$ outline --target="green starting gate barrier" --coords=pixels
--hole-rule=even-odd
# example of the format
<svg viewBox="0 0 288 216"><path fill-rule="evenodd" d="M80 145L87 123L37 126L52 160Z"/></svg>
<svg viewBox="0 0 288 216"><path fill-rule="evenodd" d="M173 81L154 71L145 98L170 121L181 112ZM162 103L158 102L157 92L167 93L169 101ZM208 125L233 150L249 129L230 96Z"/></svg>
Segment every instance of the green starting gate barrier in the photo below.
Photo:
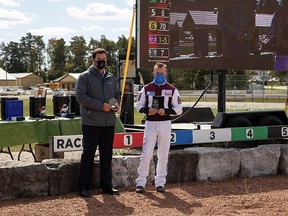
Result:
<svg viewBox="0 0 288 216"><path fill-rule="evenodd" d="M232 141L242 141L259 140L263 140L268 139L268 127L264 126L260 126L262 127L251 127L235 128L231 128L232 135L231 140Z"/></svg>

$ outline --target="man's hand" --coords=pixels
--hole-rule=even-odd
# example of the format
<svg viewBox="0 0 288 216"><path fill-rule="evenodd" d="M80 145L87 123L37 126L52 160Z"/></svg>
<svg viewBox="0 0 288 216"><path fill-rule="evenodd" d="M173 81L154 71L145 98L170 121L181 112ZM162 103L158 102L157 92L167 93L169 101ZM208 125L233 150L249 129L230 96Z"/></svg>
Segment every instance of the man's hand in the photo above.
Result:
<svg viewBox="0 0 288 216"><path fill-rule="evenodd" d="M155 115L157 112L157 110L153 108L150 108L149 111L148 115Z"/></svg>
<svg viewBox="0 0 288 216"><path fill-rule="evenodd" d="M104 103L103 106L102 110L105 112L109 112L112 108L111 105L107 104L109 103Z"/></svg>
<svg viewBox="0 0 288 216"><path fill-rule="evenodd" d="M164 116L165 114L165 110L162 108L158 110L158 114L161 116Z"/></svg>

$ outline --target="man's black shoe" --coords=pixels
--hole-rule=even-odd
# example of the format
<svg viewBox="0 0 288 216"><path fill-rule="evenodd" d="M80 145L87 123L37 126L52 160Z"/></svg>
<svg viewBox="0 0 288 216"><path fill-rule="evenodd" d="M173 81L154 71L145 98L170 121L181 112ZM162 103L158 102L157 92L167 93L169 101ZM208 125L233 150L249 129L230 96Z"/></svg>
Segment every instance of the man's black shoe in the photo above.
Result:
<svg viewBox="0 0 288 216"><path fill-rule="evenodd" d="M116 195L120 195L120 194L119 190L112 188L108 189L102 189L102 193L105 194Z"/></svg>
<svg viewBox="0 0 288 216"><path fill-rule="evenodd" d="M89 191L84 189L81 189L78 194L82 197L87 197L85 198L90 197L91 197L91 195Z"/></svg>
<svg viewBox="0 0 288 216"><path fill-rule="evenodd" d="M142 186L137 186L135 191L137 192L135 193L144 193L144 187Z"/></svg>
<svg viewBox="0 0 288 216"><path fill-rule="evenodd" d="M156 191L160 193L164 193L165 192L165 188L162 186L158 186L156 189Z"/></svg>

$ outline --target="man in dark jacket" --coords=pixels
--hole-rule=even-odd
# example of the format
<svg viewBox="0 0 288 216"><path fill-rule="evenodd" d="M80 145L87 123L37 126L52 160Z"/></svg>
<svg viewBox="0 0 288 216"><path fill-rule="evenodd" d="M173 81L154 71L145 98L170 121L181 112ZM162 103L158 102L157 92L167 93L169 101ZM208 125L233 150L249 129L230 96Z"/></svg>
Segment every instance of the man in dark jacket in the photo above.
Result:
<svg viewBox="0 0 288 216"><path fill-rule="evenodd" d="M119 90L117 80L105 67L107 60L107 54L105 50L101 48L97 48L92 55L93 65L79 76L76 87L76 98L80 106L80 110L83 138L83 151L81 159L79 178L79 195L83 197L89 197L91 196L89 191L92 180L94 158L97 147L99 147L100 161L100 182L103 193L118 195L120 192L112 187L112 166L111 168L114 136L114 131L116 120L115 112L117 112L119 108L118 103L108 103L113 99L117 99L119 102Z"/></svg>

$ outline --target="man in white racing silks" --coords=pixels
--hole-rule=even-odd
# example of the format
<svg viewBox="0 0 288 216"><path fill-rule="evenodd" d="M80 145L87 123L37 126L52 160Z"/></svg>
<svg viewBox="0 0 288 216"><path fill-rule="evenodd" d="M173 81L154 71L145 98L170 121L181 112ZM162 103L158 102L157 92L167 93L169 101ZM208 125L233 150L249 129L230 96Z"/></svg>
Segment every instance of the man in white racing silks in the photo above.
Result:
<svg viewBox="0 0 288 216"><path fill-rule="evenodd" d="M167 165L170 146L171 128L171 115L181 115L182 109L180 95L177 89L166 80L167 74L167 68L165 64L161 63L156 63L153 72L154 80L143 87L141 91L137 102L136 109L138 112L146 114L146 119L144 136L142 150L142 154L137 172L138 176L136 180L136 193L143 193L145 190L145 186L147 182L147 177L149 174L149 165L152 158L155 146L157 142L157 158L158 158L156 170L155 183L156 191L161 193L165 192L165 187L167 172Z"/></svg>

